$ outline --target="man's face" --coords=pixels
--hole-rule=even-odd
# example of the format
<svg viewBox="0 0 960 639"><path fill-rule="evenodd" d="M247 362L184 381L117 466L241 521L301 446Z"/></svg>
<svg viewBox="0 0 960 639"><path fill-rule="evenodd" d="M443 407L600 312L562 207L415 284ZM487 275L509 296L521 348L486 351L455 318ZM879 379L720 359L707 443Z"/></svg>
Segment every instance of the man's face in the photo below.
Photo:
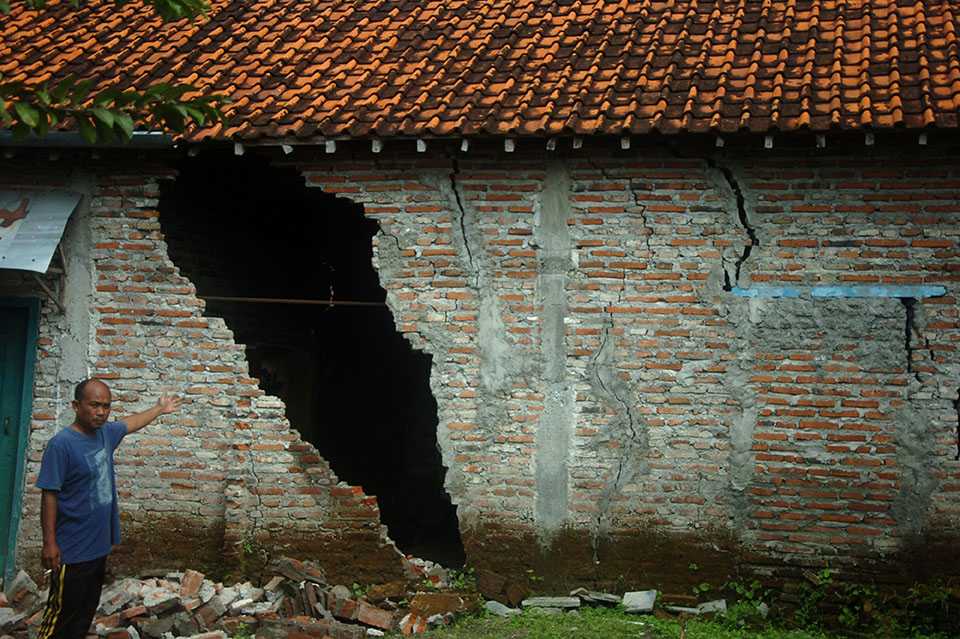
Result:
<svg viewBox="0 0 960 639"><path fill-rule="evenodd" d="M111 404L111 394L109 389L104 383L92 382L85 386L82 400L73 400L72 405L76 413L76 423L84 429L98 429L106 422L109 416Z"/></svg>

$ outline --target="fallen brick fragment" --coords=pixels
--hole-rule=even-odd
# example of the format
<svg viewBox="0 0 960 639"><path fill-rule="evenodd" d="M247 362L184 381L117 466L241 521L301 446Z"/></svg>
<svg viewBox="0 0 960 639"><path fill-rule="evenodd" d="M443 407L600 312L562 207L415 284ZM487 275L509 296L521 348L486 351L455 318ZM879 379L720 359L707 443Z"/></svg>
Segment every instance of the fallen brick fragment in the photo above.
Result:
<svg viewBox="0 0 960 639"><path fill-rule="evenodd" d="M418 615L411 613L409 613L400 620L400 629L403 635L407 636L415 634L425 633L428 628L427 619Z"/></svg>
<svg viewBox="0 0 960 639"><path fill-rule="evenodd" d="M326 598L326 609L330 611L333 616L338 619L348 621L352 621L357 619L357 601L351 598L342 598L338 593L330 592Z"/></svg>
<svg viewBox="0 0 960 639"><path fill-rule="evenodd" d="M271 563L271 569L275 572L293 581L311 581L322 585L326 585L326 577L322 570L309 562L302 562L298 560L287 557L282 557Z"/></svg>
<svg viewBox="0 0 960 639"><path fill-rule="evenodd" d="M216 621L226 613L226 608L218 596L214 596L209 602L201 606L194 611L195 618L198 620L202 627L209 628L213 626Z"/></svg>
<svg viewBox="0 0 960 639"><path fill-rule="evenodd" d="M394 581L389 583L375 585L370 587L365 594L365 598L372 603L379 603L388 599L400 599L406 596L407 592L407 584L403 581Z"/></svg>
<svg viewBox="0 0 960 639"><path fill-rule="evenodd" d="M185 599L195 597L199 592L204 580L204 574L193 570L186 570L181 580L180 596Z"/></svg>
<svg viewBox="0 0 960 639"><path fill-rule="evenodd" d="M476 596L469 596L456 593L418 593L410 603L410 612L425 618L438 614L457 613L479 608L482 603Z"/></svg>
<svg viewBox="0 0 960 639"><path fill-rule="evenodd" d="M374 606L366 601L360 601L358 605L357 614L357 621L365 625L386 630L391 630L394 626L394 617L393 613Z"/></svg>

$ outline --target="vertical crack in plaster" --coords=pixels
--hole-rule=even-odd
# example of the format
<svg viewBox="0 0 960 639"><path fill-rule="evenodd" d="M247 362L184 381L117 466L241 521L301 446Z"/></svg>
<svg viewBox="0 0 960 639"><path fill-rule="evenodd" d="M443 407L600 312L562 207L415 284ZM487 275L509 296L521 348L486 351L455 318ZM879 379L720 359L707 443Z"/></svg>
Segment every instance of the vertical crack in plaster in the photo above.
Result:
<svg viewBox="0 0 960 639"><path fill-rule="evenodd" d="M640 428L640 421L629 398L630 387L618 378L613 362L615 350L613 333L615 326L614 313L607 308L607 323L601 330L600 344L588 367L587 375L594 392L614 414L608 426L610 436L607 441L622 432L624 436L619 439L619 457L616 462L616 471L601 492L596 515L592 539L594 562L599 561L599 548L601 538L609 526L610 507L616 495L636 475L648 472L646 458L649 447L649 434ZM635 180L629 180L629 190L633 200L633 208L628 208L628 215L640 220L642 237L647 259L652 259L654 253L651 239L654 232L646 215L647 207L641 200L641 192L651 190L648 184ZM602 165L592 160L587 160L606 180L617 180ZM616 305L624 304L627 275L625 268L622 272L623 284L618 291Z"/></svg>
<svg viewBox="0 0 960 639"><path fill-rule="evenodd" d="M455 157L451 157L451 171L449 175L450 187L458 215L458 221L460 233L464 248L470 268L474 276L474 288L479 290L480 286L481 271L475 261L467 228L467 216L457 179L460 170L458 161Z"/></svg>
<svg viewBox="0 0 960 639"><path fill-rule="evenodd" d="M916 298L898 298L905 310L904 345L906 356L906 371L913 374L917 381L921 381L918 373L913 369L912 360L913 353L912 340L914 330L915 310Z"/></svg>
<svg viewBox="0 0 960 639"><path fill-rule="evenodd" d="M254 429L250 429L250 437L248 438L247 463L249 476L253 478L250 491L256 500L255 515L250 526L244 531L244 535L250 540L255 541L265 516L262 497L259 488L263 485L256 471L256 462L254 458ZM248 539L242 539L237 542L242 544ZM293 431L295 430L288 425L288 430ZM238 552L243 553L242 548Z"/></svg>
<svg viewBox="0 0 960 639"><path fill-rule="evenodd" d="M475 337L479 361L477 396L472 406L454 410L455 420L475 423L479 433L493 441L501 430L512 423L508 408L514 383L527 375L534 376L531 368L535 363L516 356L516 347L510 341L497 290L490 280L491 269L483 247L484 238L478 223L476 213L463 195L459 178L460 166L456 158L450 156L451 166L450 171L426 177L446 199L451 215L451 235L465 273L466 286L477 296L477 330ZM457 507L462 530L471 526L478 513L462 495L467 487L462 473L447 472L446 487ZM438 440L447 469L456 468L451 459L453 450L449 432L439 428ZM446 331L440 330L432 333L431 342L440 347L452 339ZM435 374L431 376L431 384L442 377ZM434 367L440 358L434 357Z"/></svg>
<svg viewBox="0 0 960 639"><path fill-rule="evenodd" d="M571 183L566 167L561 161L548 163L541 193L536 205L534 221L534 235L540 250L540 272L538 280L538 293L541 316L540 352L543 369L544 391L544 405L535 436L536 448L536 485L535 518L542 545L546 545L565 523L569 512L569 459L574 427L573 407L574 389L568 374L566 339L567 291L568 273L573 266L572 242L568 222L572 214L570 203Z"/></svg>
<svg viewBox="0 0 960 639"><path fill-rule="evenodd" d="M739 285L741 268L750 256L754 247L759 247L760 243L755 230L750 224L743 190L731 168L721 165L714 159L709 157L704 159L710 168L720 172L724 179L726 185L734 195L738 217L741 225L749 238L750 242L744 246L743 250L734 265L734 273L732 281L726 267L726 258L721 254L721 259L724 265L724 291L730 291L734 287Z"/></svg>
<svg viewBox="0 0 960 639"><path fill-rule="evenodd" d="M588 373L595 393L601 397L614 414L608 426L612 438L622 431L625 436L619 440L619 458L616 463L616 472L601 493L599 501L594 534L594 559L596 560L600 538L609 526L609 508L617 493L636 475L647 471L645 459L649 448L649 436L645 430L641 430L639 420L628 397L629 389L624 381L619 379L612 362L615 350L611 334L614 328L613 314L608 312L608 325L601 330L601 343L590 364Z"/></svg>
<svg viewBox="0 0 960 639"><path fill-rule="evenodd" d="M892 510L899 534L905 538L919 538L923 534L929 519L932 497L938 486L936 451L935 420L926 407L931 394L923 389L924 381L920 374L926 367L917 368L914 364L913 357L918 348L926 350L930 366L934 365L935 359L933 350L924 334L923 308L915 297L897 298L904 309L904 347L906 358L906 371L916 380L906 390L906 403L895 412L893 419L897 466L900 470L899 491L893 503ZM958 402L952 402L956 411Z"/></svg>
<svg viewBox="0 0 960 639"><path fill-rule="evenodd" d="M956 427L957 441L957 452L954 458L955 461L960 461L960 389L958 389L957 399L953 400L952 404L954 408L957 415L957 423Z"/></svg>
<svg viewBox="0 0 960 639"><path fill-rule="evenodd" d="M643 186L631 179L630 186L630 190L633 196L634 202L634 210L629 212L630 216L638 217L641 221L644 245L648 253L648 258L653 258L653 252L651 241L653 231L646 216L647 206L640 201L640 191L645 190L640 187Z"/></svg>
<svg viewBox="0 0 960 639"><path fill-rule="evenodd" d="M913 354L917 348L914 344L914 337L918 337L921 343L920 349L926 350L931 367L935 365L935 355L927 337L924 332L922 317L922 305L918 307L916 298L910 297L904 297L899 299L905 310L904 345L906 356L906 368L908 373L912 373L917 382L923 382L920 376L920 372L913 365ZM919 319L917 313L919 307L921 313Z"/></svg>
<svg viewBox="0 0 960 639"><path fill-rule="evenodd" d="M377 233L382 237L388 237L392 239L395 243L398 254L402 251L399 237L394 234L386 232L383 227L384 226L378 224L378 229ZM374 252L374 269L379 270L378 256L376 252Z"/></svg>

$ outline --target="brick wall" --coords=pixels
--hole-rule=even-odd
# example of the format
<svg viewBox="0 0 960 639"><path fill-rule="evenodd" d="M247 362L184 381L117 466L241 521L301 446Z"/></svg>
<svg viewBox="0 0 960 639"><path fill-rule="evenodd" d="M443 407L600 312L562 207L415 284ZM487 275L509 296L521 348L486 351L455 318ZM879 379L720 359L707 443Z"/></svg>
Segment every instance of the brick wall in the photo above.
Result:
<svg viewBox="0 0 960 639"><path fill-rule="evenodd" d="M447 149L371 156L365 149L311 157L300 149L294 157L307 185L357 201L380 226L374 257L399 332L433 356L432 388L438 404L438 439L470 560L505 571L551 573L559 579L638 583L721 579L740 562L770 573L826 563L895 574L906 561L914 570L955 571L960 518L960 462L956 462L958 381L956 284L960 165L949 149L872 149L861 152L683 148L680 155L656 145L615 152L599 140L574 153ZM371 573L393 565L395 554L378 525L375 500L337 482L326 463L288 426L281 401L260 393L227 326L203 315L202 305L167 257L156 215L156 178L103 172L90 206L95 284L91 370L112 379L119 414L143 406L163 389L184 389L191 402L183 412L126 443L119 467L130 539L160 539L155 530L200 531L203 546L232 545L251 531L296 550L367 564ZM813 298L812 287L834 284L939 285L947 294L934 297ZM742 297L736 288L791 286L795 297ZM31 477L47 427L40 417L33 443ZM22 547L35 548L38 531L26 527ZM927 545L921 560L909 553L919 542ZM151 552L163 557L169 546L156 542ZM38 386L38 414L48 403ZM58 357L45 342L43 358ZM705 568L690 577L691 561Z"/></svg>
<svg viewBox="0 0 960 639"><path fill-rule="evenodd" d="M333 578L372 579L400 575L399 555L380 526L376 502L359 489L340 483L314 449L289 428L280 399L264 395L248 372L243 350L221 319L203 317L203 303L196 298L193 285L180 275L167 256L157 217L158 179L173 175L143 163L140 170L126 173L113 164L97 167L87 185L84 217L90 243L85 247L92 277L89 308L89 360L80 364L86 373L107 380L113 391L113 416L118 418L150 406L161 392L181 392L189 402L177 415L166 417L125 441L117 456L118 490L122 504L124 541L115 554L114 566L121 571L152 565L195 565L216 570L223 558L260 545L273 551L321 556ZM71 329L52 302L44 305L23 518L18 548L21 564L36 567L39 542L39 497L33 485L44 444L60 425L69 424L71 383L54 384L63 357L59 349Z"/></svg>
<svg viewBox="0 0 960 639"><path fill-rule="evenodd" d="M565 159L549 153L512 154L480 149L446 158L414 156L325 160L301 165L309 184L360 202L383 229L376 246L379 269L400 331L434 356L433 388L438 400L448 488L458 505L469 556L507 570L516 559L583 578L620 575L668 578L694 558L723 572L742 560L770 573L779 565L845 565L894 572L916 544L925 544L927 561L906 560L920 572L957 564L949 543L960 527L955 280L960 167L948 151L867 151L856 157L840 152L684 149L683 156L651 148L615 154L598 147ZM811 287L833 284L940 285L947 295L927 298L814 298ZM797 297L749 299L727 289L793 285Z"/></svg>

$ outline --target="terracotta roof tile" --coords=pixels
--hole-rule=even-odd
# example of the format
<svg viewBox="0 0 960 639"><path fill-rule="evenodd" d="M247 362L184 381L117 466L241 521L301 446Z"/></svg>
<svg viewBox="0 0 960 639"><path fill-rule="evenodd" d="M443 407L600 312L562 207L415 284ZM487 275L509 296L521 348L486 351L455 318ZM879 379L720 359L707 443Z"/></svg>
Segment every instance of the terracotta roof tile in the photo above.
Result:
<svg viewBox="0 0 960 639"><path fill-rule="evenodd" d="M64 0L52 0L43 12L16 9L0 23L0 71L9 79L40 82L72 72L108 85L144 87L155 81L189 82L204 90L233 96L230 125L191 132L190 138L311 137L609 134L660 132L750 131L907 126L956 127L960 105L960 11L951 1L869 0L446 0L316 0L267 0L244 2L215 0L209 19L164 24L140 4L92 0L76 11Z"/></svg>

